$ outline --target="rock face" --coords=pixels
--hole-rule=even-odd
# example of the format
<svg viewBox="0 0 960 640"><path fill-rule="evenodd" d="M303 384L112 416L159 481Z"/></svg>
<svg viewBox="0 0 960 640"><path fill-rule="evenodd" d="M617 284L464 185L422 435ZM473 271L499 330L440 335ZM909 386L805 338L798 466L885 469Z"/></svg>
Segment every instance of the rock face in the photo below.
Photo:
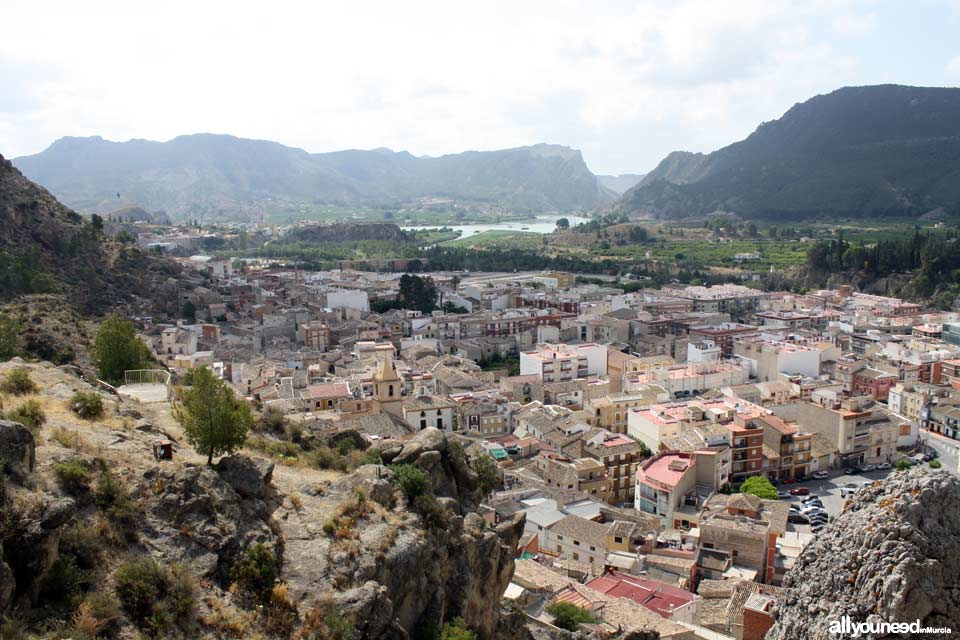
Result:
<svg viewBox="0 0 960 640"><path fill-rule="evenodd" d="M525 522L522 516L493 527L472 511L460 516L461 505L477 501L477 479L462 458L462 452L437 429L426 429L404 445L388 447L382 454L385 461L415 465L427 471L433 484L434 507L425 509L400 497L392 482L395 474L387 467L369 464L325 486L322 492L311 486L310 498L297 513L279 519L285 541L283 578L303 609L310 610L314 601L330 601L338 613L351 618L361 638L408 638L460 615L482 638L492 638L500 621L500 600L513 574L516 551ZM356 498L362 489L362 502Z"/></svg>
<svg viewBox="0 0 960 640"><path fill-rule="evenodd" d="M34 470L35 462L35 441L34 437L28 428L19 423L6 420L0 420L0 458L6 465L6 472L16 480L21 481Z"/></svg>
<svg viewBox="0 0 960 640"><path fill-rule="evenodd" d="M854 622L922 622L922 626L960 628L960 510L960 481L943 470L915 469L891 474L888 479L860 491L853 497L845 510L803 553L784 581L785 592L779 604L776 623L766 637L773 640L826 639L839 636L830 634L829 623L847 615Z"/></svg>
<svg viewBox="0 0 960 640"><path fill-rule="evenodd" d="M232 566L251 544L262 542L273 548L280 558L282 550L279 539L271 529L269 513L264 502L255 498L244 498L212 468L201 466L188 466L174 470L151 468L144 473L141 480L130 496L143 507L144 514L140 531L142 540L153 555L169 562L186 562L194 566L198 574L226 582Z"/></svg>
<svg viewBox="0 0 960 640"><path fill-rule="evenodd" d="M454 455L447 438L443 432L433 427L429 427L417 433L413 438L402 445L396 445L381 451L381 457L385 464L413 464L429 474L435 496L443 498L452 498L460 504L462 514L476 510L483 497L480 491L478 475L469 466L464 455Z"/></svg>

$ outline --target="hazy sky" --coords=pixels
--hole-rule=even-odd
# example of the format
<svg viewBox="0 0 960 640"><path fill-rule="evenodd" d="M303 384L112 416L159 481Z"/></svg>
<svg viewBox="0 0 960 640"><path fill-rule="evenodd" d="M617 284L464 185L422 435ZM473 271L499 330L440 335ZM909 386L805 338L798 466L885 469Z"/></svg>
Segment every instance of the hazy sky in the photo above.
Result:
<svg viewBox="0 0 960 640"><path fill-rule="evenodd" d="M794 103L844 85L887 83L960 86L960 0L863 1L777 0L642 2L491 1L291 2L181 2L0 0L0 154L9 157L39 152L60 136L100 135L111 140L138 138L165 140L184 133L213 132L273 140L313 152L385 146L424 155L552 142L582 149L588 166L597 173L647 172L671 150L709 151L747 136L760 122L778 117Z"/></svg>

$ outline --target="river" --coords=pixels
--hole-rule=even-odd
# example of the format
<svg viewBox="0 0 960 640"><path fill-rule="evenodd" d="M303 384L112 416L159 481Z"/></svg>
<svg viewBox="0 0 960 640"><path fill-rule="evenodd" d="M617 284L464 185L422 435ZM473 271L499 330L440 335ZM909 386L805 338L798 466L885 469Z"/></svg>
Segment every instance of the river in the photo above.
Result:
<svg viewBox="0 0 960 640"><path fill-rule="evenodd" d="M589 221L589 218L580 217L571 215L557 215L538 216L533 220L520 221L514 220L497 223L459 224L442 224L414 226L401 226L405 230L416 230L433 229L444 227L460 232L461 238L488 231L505 230L520 231L543 234L553 232L556 228L556 221L561 218L566 218L569 222L571 227Z"/></svg>

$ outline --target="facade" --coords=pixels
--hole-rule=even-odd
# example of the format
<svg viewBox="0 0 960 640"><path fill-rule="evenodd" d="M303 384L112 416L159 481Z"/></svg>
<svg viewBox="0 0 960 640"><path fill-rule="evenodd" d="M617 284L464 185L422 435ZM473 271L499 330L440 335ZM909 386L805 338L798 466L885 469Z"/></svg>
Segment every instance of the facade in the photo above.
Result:
<svg viewBox="0 0 960 640"><path fill-rule="evenodd" d="M601 345L590 343L579 345L547 344L538 345L537 350L520 352L520 375L536 375L545 383L569 381L585 377L607 375L607 348Z"/></svg>

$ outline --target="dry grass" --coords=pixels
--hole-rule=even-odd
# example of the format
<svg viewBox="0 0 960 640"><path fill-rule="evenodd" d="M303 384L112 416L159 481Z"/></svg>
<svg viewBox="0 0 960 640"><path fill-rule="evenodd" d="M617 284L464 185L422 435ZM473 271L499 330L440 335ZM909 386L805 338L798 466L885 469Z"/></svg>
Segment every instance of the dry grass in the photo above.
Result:
<svg viewBox="0 0 960 640"><path fill-rule="evenodd" d="M303 507L303 503L302 496L298 493L290 493L289 497L291 504L294 510L299 513Z"/></svg>
<svg viewBox="0 0 960 640"><path fill-rule="evenodd" d="M199 617L201 624L215 631L218 637L235 638L246 638L250 632L253 622L253 615L248 612L229 607L219 598L209 597L204 600L210 612Z"/></svg>
<svg viewBox="0 0 960 640"><path fill-rule="evenodd" d="M78 633L84 636L92 638L96 637L112 620L99 618L95 613L93 605L88 601L83 601L77 608L72 617L71 622L73 629Z"/></svg>

